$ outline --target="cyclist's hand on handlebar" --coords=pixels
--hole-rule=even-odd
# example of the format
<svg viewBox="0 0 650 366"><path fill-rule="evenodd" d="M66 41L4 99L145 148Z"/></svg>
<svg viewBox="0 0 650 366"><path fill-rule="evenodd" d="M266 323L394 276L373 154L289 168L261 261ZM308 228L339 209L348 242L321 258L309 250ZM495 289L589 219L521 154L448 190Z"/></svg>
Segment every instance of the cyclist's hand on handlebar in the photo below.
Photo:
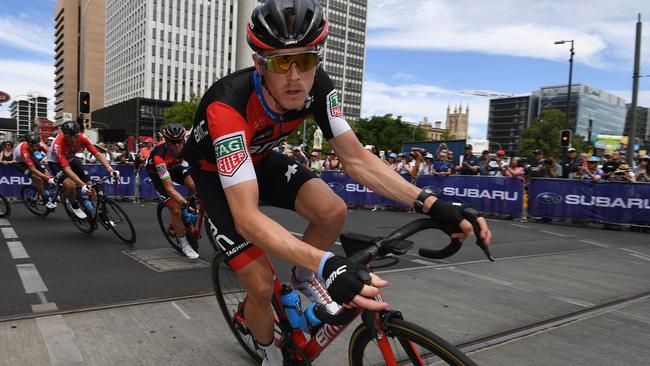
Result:
<svg viewBox="0 0 650 366"><path fill-rule="evenodd" d="M325 281L325 286L333 300L340 304L347 304L347 306L356 306L372 310L377 310L388 309L388 304L376 301L371 298L378 294L378 288L386 286L387 282L380 279L378 276L369 274L366 267L359 263L350 260L344 257L334 255L328 252L322 257L320 269L318 276Z"/></svg>
<svg viewBox="0 0 650 366"><path fill-rule="evenodd" d="M47 179L47 183L50 185L55 185L55 181L53 177L50 177Z"/></svg>
<svg viewBox="0 0 650 366"><path fill-rule="evenodd" d="M485 219L481 217L479 212L469 205L456 203L451 203L445 202L437 198L430 208L428 213L434 220L458 226L462 232L451 234L451 237L463 240L477 232L485 245L489 244L491 237L491 233L488 228Z"/></svg>
<svg viewBox="0 0 650 366"><path fill-rule="evenodd" d="M107 170L109 175L111 175L114 179L118 179L120 178L120 174L118 170L115 170L111 167L110 166Z"/></svg>
<svg viewBox="0 0 650 366"><path fill-rule="evenodd" d="M81 193L84 194L90 194L92 190L88 184L83 184L85 185L81 186Z"/></svg>

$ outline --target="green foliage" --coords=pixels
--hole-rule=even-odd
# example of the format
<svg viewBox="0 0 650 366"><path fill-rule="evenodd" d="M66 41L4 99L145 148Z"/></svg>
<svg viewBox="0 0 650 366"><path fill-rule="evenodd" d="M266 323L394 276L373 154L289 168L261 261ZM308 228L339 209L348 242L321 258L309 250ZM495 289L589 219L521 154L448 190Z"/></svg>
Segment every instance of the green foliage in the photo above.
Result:
<svg viewBox="0 0 650 366"><path fill-rule="evenodd" d="M441 135L440 139L444 141L445 140L455 140L457 139L455 135L453 133L448 130L444 130L441 134Z"/></svg>
<svg viewBox="0 0 650 366"><path fill-rule="evenodd" d="M195 114L198 107L200 101L200 97L196 95L192 95L189 101L181 101L166 109L164 115L164 125L163 127L171 123L179 123L188 129L191 128L194 122Z"/></svg>
<svg viewBox="0 0 650 366"><path fill-rule="evenodd" d="M374 145L377 150L384 150L401 151L402 143L410 141L424 141L428 139L425 130L417 126L402 121L400 116L394 117L390 114L382 116L374 116L369 119L365 118L361 118L355 123L353 128L362 144L369 144Z"/></svg>
<svg viewBox="0 0 650 366"><path fill-rule="evenodd" d="M551 153L555 154L557 159L561 160L565 154L565 149L560 146L560 131L565 127L565 114L559 110L555 109L551 109L543 112L538 118L536 118L524 132L518 150L517 155L528 159L532 159L532 152L535 150L542 150L545 155ZM578 154L587 150L588 145L582 135L573 134L572 141L572 147L577 150Z"/></svg>

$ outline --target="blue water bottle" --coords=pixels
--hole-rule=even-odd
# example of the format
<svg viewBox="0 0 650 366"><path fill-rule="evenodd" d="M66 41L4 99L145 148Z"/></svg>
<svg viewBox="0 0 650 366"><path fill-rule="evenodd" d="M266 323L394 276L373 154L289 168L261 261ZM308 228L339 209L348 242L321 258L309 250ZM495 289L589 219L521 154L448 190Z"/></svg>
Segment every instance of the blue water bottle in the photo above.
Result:
<svg viewBox="0 0 650 366"><path fill-rule="evenodd" d="M197 218L198 215L193 213L189 212L188 208L183 208L182 213L183 218L185 223L189 224L193 224L196 222Z"/></svg>
<svg viewBox="0 0 650 366"><path fill-rule="evenodd" d="M51 195L51 191L50 193L49 189L45 188L43 192L43 193L45 200L49 200L49 199Z"/></svg>
<svg viewBox="0 0 650 366"><path fill-rule="evenodd" d="M94 207L90 199L89 195L85 194L82 194L81 197L82 204L85 212L89 214L92 214Z"/></svg>
<svg viewBox="0 0 650 366"><path fill-rule="evenodd" d="M304 309L302 308L300 296L294 291L292 287L286 284L283 284L280 294L280 299L288 318L291 328L298 328L305 332L308 330L307 321Z"/></svg>
<svg viewBox="0 0 650 366"><path fill-rule="evenodd" d="M306 318L309 324L314 327L318 327L320 326L322 322L317 317L314 311L314 309L316 305L312 303L308 305L306 310L305 313Z"/></svg>

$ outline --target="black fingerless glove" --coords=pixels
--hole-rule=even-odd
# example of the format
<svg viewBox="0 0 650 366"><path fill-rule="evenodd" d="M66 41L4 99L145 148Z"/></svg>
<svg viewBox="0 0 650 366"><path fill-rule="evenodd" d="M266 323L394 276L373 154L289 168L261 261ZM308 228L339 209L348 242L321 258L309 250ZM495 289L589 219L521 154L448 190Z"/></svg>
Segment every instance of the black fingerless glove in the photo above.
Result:
<svg viewBox="0 0 650 366"><path fill-rule="evenodd" d="M354 297L359 294L365 284L370 284L371 278L367 271L366 267L358 263L351 261L344 257L335 255L330 257L326 260L321 273L323 279L326 287L332 299L338 303L343 304L351 302Z"/></svg>
<svg viewBox="0 0 650 366"><path fill-rule="evenodd" d="M428 215L433 219L437 221L453 225L457 225L465 218L461 210L463 208L462 204L458 203L451 203L445 202L438 198L433 204L429 210Z"/></svg>

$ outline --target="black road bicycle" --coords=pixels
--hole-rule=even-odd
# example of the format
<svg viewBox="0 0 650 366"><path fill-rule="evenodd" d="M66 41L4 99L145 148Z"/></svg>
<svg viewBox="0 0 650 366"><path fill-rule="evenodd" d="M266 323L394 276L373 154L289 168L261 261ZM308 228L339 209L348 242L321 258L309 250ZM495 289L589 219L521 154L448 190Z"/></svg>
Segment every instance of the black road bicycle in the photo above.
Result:
<svg viewBox="0 0 650 366"><path fill-rule="evenodd" d="M37 216L44 217L55 211L55 209L49 209L44 205L48 202L43 200L34 186L30 184L31 185L24 185L21 189L21 194L22 202L30 212ZM65 197L64 190L62 185L52 185L46 184L44 191L48 196L53 198L53 202L58 205L60 202L65 201Z"/></svg>
<svg viewBox="0 0 650 366"><path fill-rule="evenodd" d="M113 231L118 238L131 246L135 245L136 239L136 233L133 224L124 210L114 201L110 197L105 196L101 188L102 184L112 177L108 176L100 179L92 179L87 183L94 193L89 196L92 204L92 208L87 208L84 203L84 199L77 193L77 201L88 217L82 220L73 212L70 204L67 199L62 199L66 213L75 226L83 233L90 234L97 230L100 226L107 230ZM64 197L66 193L62 192L59 196Z"/></svg>
<svg viewBox="0 0 650 366"><path fill-rule="evenodd" d="M216 245L213 237L210 231L211 227L210 222L203 206L199 200L197 200L198 208L193 206L194 212L198 212L196 220L192 222L187 222L184 218L185 234L187 239L192 248L196 251L198 250L199 241L202 236L201 232L204 225L207 238L215 251L216 249ZM183 254L180 242L175 233L171 225L171 212L164 202L160 202L157 207L157 218L161 231L171 246L182 255Z"/></svg>
<svg viewBox="0 0 650 366"><path fill-rule="evenodd" d="M10 204L6 198L1 194L0 195L0 218L5 218L10 216L11 212L11 208Z"/></svg>
<svg viewBox="0 0 650 366"><path fill-rule="evenodd" d="M272 299L275 321L275 343L282 351L285 364L298 365L310 365L333 340L359 315L363 321L351 335L348 350L348 361L350 365L436 365L477 366L465 354L450 343L418 325L417 319L410 321L401 312L394 310L376 312L357 308L343 309L333 316L321 305L315 305L315 315L322 323L318 326L309 325L309 332L290 327L285 309L280 299L283 285L275 273L275 269L269 259L274 281L274 294ZM238 277L225 262L223 254L218 250L212 258L212 277L216 298L226 321L240 344L257 363L262 362L262 350L253 338L245 318L246 291ZM341 243L346 254L352 260L372 267L371 261L391 255L404 255L415 243L405 239L418 232L427 229L440 229L449 235L455 231L452 226L438 223L428 219L418 219L402 227L385 237L374 237L350 233L340 234ZM419 254L426 257L439 259L451 256L460 249L461 243L453 238L449 245L439 250L431 249L420 249ZM477 244L492 261L488 248L478 239ZM374 300L384 301L380 292ZM478 235L478 225L473 227Z"/></svg>

